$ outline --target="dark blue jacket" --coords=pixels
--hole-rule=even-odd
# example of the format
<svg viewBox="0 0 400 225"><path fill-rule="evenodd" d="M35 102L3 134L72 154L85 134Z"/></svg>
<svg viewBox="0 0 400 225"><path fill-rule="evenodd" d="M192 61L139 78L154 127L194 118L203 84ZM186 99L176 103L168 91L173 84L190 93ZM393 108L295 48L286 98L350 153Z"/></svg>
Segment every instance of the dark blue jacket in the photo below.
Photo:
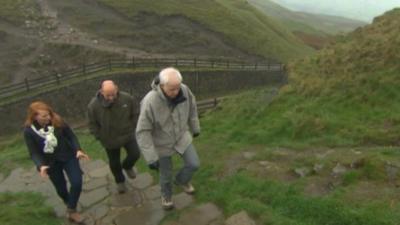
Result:
<svg viewBox="0 0 400 225"><path fill-rule="evenodd" d="M81 149L79 142L77 138L69 126L65 122L61 128L55 128L54 133L57 139L58 144L55 148L54 153L50 154L43 151L44 145L44 138L35 133L35 131L30 127L25 127L24 132L24 138L31 157L31 158L39 170L40 166L46 165L51 167L55 161L61 161L65 162L74 157L76 157L76 152ZM38 123L34 122L33 125L38 129L42 128Z"/></svg>

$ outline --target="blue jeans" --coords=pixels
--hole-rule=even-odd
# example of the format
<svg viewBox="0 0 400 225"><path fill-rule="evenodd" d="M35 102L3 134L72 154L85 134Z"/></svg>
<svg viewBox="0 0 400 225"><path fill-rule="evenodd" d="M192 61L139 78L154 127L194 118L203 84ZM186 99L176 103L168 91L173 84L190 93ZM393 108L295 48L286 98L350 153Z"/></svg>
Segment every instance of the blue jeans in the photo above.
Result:
<svg viewBox="0 0 400 225"><path fill-rule="evenodd" d="M188 184L192 178L195 171L199 168L200 164L199 158L196 151L195 147L191 144L190 144L183 154L180 155L184 162L183 166L178 172L175 177L175 183L179 185ZM173 174L172 156L168 156L166 157L161 157L159 160L160 165L159 169L160 173L160 183L162 196L167 198L172 197L172 178Z"/></svg>
<svg viewBox="0 0 400 225"><path fill-rule="evenodd" d="M126 157L121 164L120 156L121 154L121 148L113 149L106 149L107 154L109 161L109 166L114 177L116 183L122 183L125 181L125 177L123 173L122 169L128 169L126 170L132 169L137 160L139 159L140 155L140 151L137 143L135 138L133 138L127 143L123 146L125 148L126 152Z"/></svg>
<svg viewBox="0 0 400 225"><path fill-rule="evenodd" d="M77 205L82 189L82 171L79 162L77 158L74 157L69 160L64 162L60 161L57 161L53 164L51 166L48 172L49 177L55 188L59 197L62 199L69 209L76 209ZM67 190L67 183L63 171L65 171L67 175L68 179L70 183L70 191Z"/></svg>

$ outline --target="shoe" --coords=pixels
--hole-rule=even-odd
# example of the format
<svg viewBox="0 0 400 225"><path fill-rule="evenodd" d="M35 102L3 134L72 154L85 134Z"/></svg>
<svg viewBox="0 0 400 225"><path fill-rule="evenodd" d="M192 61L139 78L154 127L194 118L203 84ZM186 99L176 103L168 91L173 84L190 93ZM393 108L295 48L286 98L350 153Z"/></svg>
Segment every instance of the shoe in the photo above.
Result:
<svg viewBox="0 0 400 225"><path fill-rule="evenodd" d="M124 168L125 172L130 179L135 179L136 178L136 174L133 168L129 169L125 169Z"/></svg>
<svg viewBox="0 0 400 225"><path fill-rule="evenodd" d="M161 197L161 202L163 209L168 210L172 209L174 208L174 204L171 199L171 197Z"/></svg>
<svg viewBox="0 0 400 225"><path fill-rule="evenodd" d="M191 183L186 183L188 184L181 185L182 188L184 192L191 195L195 193L195 189Z"/></svg>
<svg viewBox="0 0 400 225"><path fill-rule="evenodd" d="M75 210L71 209L67 209L67 217L70 222L78 224L84 224L84 218L82 218L82 216Z"/></svg>
<svg viewBox="0 0 400 225"><path fill-rule="evenodd" d="M123 183L117 183L117 190L119 194L123 194L123 193L127 192L127 187L125 183L126 182L121 182Z"/></svg>

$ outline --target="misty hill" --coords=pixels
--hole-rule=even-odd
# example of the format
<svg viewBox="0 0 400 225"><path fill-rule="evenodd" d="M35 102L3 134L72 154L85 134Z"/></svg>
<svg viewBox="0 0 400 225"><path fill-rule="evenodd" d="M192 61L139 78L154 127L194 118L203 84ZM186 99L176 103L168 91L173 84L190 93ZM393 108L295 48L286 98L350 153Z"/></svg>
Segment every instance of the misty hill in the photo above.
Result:
<svg viewBox="0 0 400 225"><path fill-rule="evenodd" d="M312 34L321 35L321 32L327 34L337 34L343 32L348 32L352 31L358 27L365 25L367 23L357 20L355 20L342 17L308 13L289 10L274 2L269 0L249 0L250 3L254 5L269 16L278 20L284 23L286 27L295 32L304 32Z"/></svg>
<svg viewBox="0 0 400 225"><path fill-rule="evenodd" d="M275 2L293 10L298 11L309 12L319 14L324 14L340 16L353 19L362 20L366 22L370 22L374 17L383 13L396 7L400 7L400 0L387 0L383 1L369 0L350 0L352 1L344 0L329 1L327 0L310 0L306 1L290 0L273 0Z"/></svg>

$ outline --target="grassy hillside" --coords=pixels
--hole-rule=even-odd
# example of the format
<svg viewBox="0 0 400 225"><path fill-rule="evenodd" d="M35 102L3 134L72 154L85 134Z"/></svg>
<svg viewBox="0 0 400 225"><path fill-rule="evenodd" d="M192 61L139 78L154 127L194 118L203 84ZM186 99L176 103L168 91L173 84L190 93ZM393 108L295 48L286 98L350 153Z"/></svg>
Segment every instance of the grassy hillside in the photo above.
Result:
<svg viewBox="0 0 400 225"><path fill-rule="evenodd" d="M269 16L278 20L284 23L290 30L322 35L321 32L327 34L334 35L343 32L349 32L359 27L367 24L364 22L351 19L333 16L323 15L292 11L283 7L276 3L272 1L266 0L249 0L250 3L254 5Z"/></svg>
<svg viewBox="0 0 400 225"><path fill-rule="evenodd" d="M0 20L6 21L15 25L22 25L26 22L24 21L32 18L38 15L38 10L39 10L38 6L34 1L28 0L2 0L1 6L0 9Z"/></svg>
<svg viewBox="0 0 400 225"><path fill-rule="evenodd" d="M198 1L188 1L176 0L160 1L156 2L141 0L130 1L126 0L119 1L109 0L97 0L104 4L113 8L127 17L134 20L144 14L157 15L166 18L177 16L182 16L212 31L223 35L223 39L248 52L264 56L270 58L276 58L282 60L287 60L311 53L312 51L303 44L287 30L277 24L272 20L256 10L246 1L240 0L229 1L225 0L211 1L212 0ZM179 29L169 31L168 34L172 38L179 33ZM190 38L196 40L196 34ZM203 46L207 49L207 44ZM158 35L153 33L152 35Z"/></svg>
<svg viewBox="0 0 400 225"><path fill-rule="evenodd" d="M237 137L254 143L293 146L346 146L369 145L400 145L400 92L398 88L400 81L399 77L400 69L399 63L400 57L400 40L398 34L400 30L400 8L389 12L375 20L372 24L337 39L337 43L324 49L316 55L292 63L289 67L289 84L281 90L279 95L269 106L257 107L254 114L250 109L247 116L255 119L243 121L243 127L233 128L232 133L238 132ZM247 126L251 128L249 132L242 129Z"/></svg>

